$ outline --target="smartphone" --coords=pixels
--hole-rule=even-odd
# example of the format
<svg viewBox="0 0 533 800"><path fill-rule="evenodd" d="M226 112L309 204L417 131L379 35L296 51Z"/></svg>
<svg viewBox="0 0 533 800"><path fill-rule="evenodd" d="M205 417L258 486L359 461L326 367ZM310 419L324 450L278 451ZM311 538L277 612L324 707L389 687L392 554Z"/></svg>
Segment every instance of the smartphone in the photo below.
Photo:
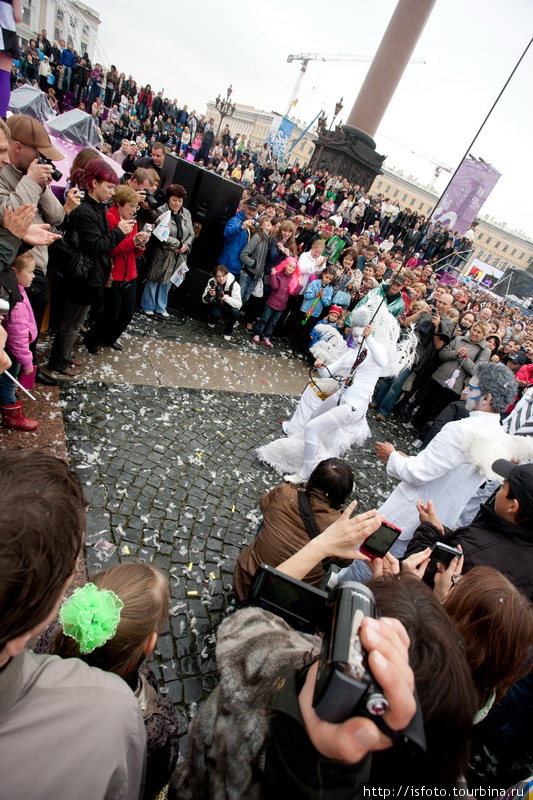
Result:
<svg viewBox="0 0 533 800"><path fill-rule="evenodd" d="M459 549L441 542L436 542L431 549L430 559L448 567L454 557L460 558L463 554Z"/></svg>
<svg viewBox="0 0 533 800"><path fill-rule="evenodd" d="M401 534L402 530L389 522L383 521L379 529L373 533L363 541L359 548L361 553L371 558L382 558L389 550Z"/></svg>
<svg viewBox="0 0 533 800"><path fill-rule="evenodd" d="M306 584L287 575L266 564L261 564L258 568L253 579L247 598L248 603L252 604L271 612L281 617L293 628L306 633L315 634L322 630L325 616L328 593Z"/></svg>

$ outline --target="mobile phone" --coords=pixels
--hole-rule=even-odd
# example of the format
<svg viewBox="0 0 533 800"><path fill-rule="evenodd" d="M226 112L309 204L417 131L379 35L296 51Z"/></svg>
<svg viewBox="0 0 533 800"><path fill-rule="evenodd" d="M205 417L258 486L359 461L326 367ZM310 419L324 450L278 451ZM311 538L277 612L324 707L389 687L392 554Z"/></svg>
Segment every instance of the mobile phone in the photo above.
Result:
<svg viewBox="0 0 533 800"><path fill-rule="evenodd" d="M328 593L306 584L291 577L266 564L261 564L255 574L247 598L248 602L282 617L289 625L297 630L312 634L322 631Z"/></svg>
<svg viewBox="0 0 533 800"><path fill-rule="evenodd" d="M430 559L448 567L454 557L460 558L463 554L459 549L441 542L436 542L431 549Z"/></svg>
<svg viewBox="0 0 533 800"><path fill-rule="evenodd" d="M360 552L371 558L382 558L389 550L401 534L402 530L389 522L383 521L378 530L377 530L364 540L360 546Z"/></svg>

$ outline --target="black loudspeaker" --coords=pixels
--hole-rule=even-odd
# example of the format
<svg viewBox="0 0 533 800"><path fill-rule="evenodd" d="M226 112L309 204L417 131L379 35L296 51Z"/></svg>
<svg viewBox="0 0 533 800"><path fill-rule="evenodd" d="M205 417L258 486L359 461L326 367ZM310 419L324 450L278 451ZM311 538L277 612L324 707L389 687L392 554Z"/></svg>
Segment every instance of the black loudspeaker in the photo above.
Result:
<svg viewBox="0 0 533 800"><path fill-rule="evenodd" d="M190 208L190 205L201 179L202 174L204 170L194 163L178 157L173 153L166 155L163 165L159 190L166 201L166 188L172 184L179 184L183 186L187 193L186 207Z"/></svg>
<svg viewBox="0 0 533 800"><path fill-rule="evenodd" d="M167 186L173 183L181 184L187 190L187 200L185 204L191 214L196 236L192 249L187 258L189 270L183 283L177 291L173 290L169 297L169 306L198 314L202 309L201 296L212 271L218 263L218 259L224 245L224 227L235 214L243 192L243 187L195 164L169 153L165 159L160 180L164 192Z"/></svg>
<svg viewBox="0 0 533 800"><path fill-rule="evenodd" d="M195 241L187 263L191 267L204 269L210 272L217 266L219 257L224 245L224 229L227 223L235 214L243 192L243 187L214 173L202 170L200 181L194 196L188 205L197 237Z"/></svg>

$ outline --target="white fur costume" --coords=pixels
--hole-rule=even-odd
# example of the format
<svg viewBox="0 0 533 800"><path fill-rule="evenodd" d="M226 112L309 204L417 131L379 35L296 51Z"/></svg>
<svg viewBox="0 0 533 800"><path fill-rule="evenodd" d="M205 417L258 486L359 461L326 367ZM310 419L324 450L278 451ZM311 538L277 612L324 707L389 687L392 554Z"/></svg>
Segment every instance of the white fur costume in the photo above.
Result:
<svg viewBox="0 0 533 800"><path fill-rule="evenodd" d="M329 376L334 375L337 379L337 391L325 400L321 399L310 385L305 389L294 415L285 428L288 438L279 439L257 450L258 457L280 472L297 473L306 480L316 465L325 458L340 456L354 444L361 445L370 435L366 413L378 377L393 374L404 367L414 350L409 337L399 351L396 345L399 334L399 326L383 303L372 323L374 332L363 342L361 335L363 328L368 325L378 307L378 303L373 307L368 304L357 310L352 331L355 340L363 343L351 350L331 326L319 326L326 329L327 339L319 342L311 348L314 355L320 354L323 360L342 354L325 368L319 370L320 378L331 381L330 391L335 385ZM366 352L365 357L352 372L357 356ZM349 375L354 378L348 387L345 381Z"/></svg>

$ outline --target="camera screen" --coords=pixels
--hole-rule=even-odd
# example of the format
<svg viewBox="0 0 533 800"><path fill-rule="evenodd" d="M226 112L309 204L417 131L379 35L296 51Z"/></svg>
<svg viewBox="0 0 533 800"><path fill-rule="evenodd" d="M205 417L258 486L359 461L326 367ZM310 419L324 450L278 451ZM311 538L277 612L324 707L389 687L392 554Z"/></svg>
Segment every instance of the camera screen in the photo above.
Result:
<svg viewBox="0 0 533 800"><path fill-rule="evenodd" d="M272 568L266 568L260 567L254 579L249 596L249 600L256 605L281 617L297 630L310 633L316 633L320 628L324 612L327 594L281 573Z"/></svg>
<svg viewBox="0 0 533 800"><path fill-rule="evenodd" d="M382 524L379 529L372 534L364 544L364 548L374 553L384 555L390 548L399 536L399 532L392 529Z"/></svg>

